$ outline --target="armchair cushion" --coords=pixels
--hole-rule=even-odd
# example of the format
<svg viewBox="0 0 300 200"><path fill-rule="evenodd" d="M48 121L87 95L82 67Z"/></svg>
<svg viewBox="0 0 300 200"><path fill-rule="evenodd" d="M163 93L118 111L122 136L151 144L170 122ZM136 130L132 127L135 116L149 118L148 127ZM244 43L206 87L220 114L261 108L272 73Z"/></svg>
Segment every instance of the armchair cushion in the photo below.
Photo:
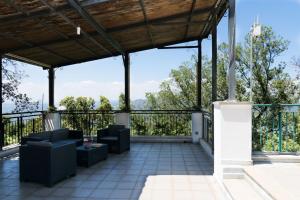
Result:
<svg viewBox="0 0 300 200"><path fill-rule="evenodd" d="M123 125L109 125L108 130L109 130L109 134L113 134L119 130L122 129L123 129L127 128Z"/></svg>
<svg viewBox="0 0 300 200"><path fill-rule="evenodd" d="M68 134L69 130L67 129L56 129L58 130L53 130L51 133L50 141L52 142L56 142L61 140L65 140L68 139Z"/></svg>

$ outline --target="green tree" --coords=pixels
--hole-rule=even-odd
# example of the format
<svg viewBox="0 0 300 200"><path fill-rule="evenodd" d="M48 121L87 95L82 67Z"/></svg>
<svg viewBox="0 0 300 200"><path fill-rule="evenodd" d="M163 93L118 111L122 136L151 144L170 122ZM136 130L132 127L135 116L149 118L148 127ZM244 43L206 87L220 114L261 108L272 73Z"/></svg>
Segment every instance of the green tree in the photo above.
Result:
<svg viewBox="0 0 300 200"><path fill-rule="evenodd" d="M260 37L254 38L253 43L253 99L254 103L268 103L272 104L287 103L294 103L299 97L299 95L293 95L298 93L297 90L298 88L288 73L284 72L288 63L278 61L278 59L288 48L289 42L274 32L271 27L263 26L262 29L262 34ZM250 67L249 56L251 43L250 45L249 33L246 37L243 46L242 44L238 50L237 61L238 78L243 82L243 87L248 91L249 91L250 85ZM249 97L249 92L245 94Z"/></svg>
<svg viewBox="0 0 300 200"><path fill-rule="evenodd" d="M2 89L3 94L1 95L3 96L2 103L9 101L13 102L15 106L13 112L32 111L38 110L39 106L39 102L37 101L35 102L25 94L19 92L19 87L21 83L21 81L26 75L23 71L19 70L16 62L6 58L5 58L3 59L2 60L2 74L3 78Z"/></svg>
<svg viewBox="0 0 300 200"><path fill-rule="evenodd" d="M253 95L254 103L271 103L275 104L284 103L295 103L299 98L298 87L288 73L285 72L286 62L278 62L278 57L287 50L289 42L283 39L282 37L275 34L271 27L262 26L262 35L254 40L253 51L254 60L253 75ZM197 61L196 57L192 55L191 62L186 62L177 69L173 69L169 75L169 79L163 82L160 86L160 91L154 94L149 92L146 96L147 102L147 107L166 109L191 109L196 107L196 93L195 72ZM249 35L246 35L244 44L238 44L236 48L237 54L236 66L237 72L237 99L242 101L249 100L250 78L250 63L249 59L250 51L250 46ZM217 96L218 100L226 100L228 97L227 74L228 60L228 45L223 43L218 46L218 56L217 69L218 73L217 90ZM204 108L209 109L211 105L211 63L205 55L202 59L203 65L202 87Z"/></svg>
<svg viewBox="0 0 300 200"><path fill-rule="evenodd" d="M125 110L126 109L125 100L125 96L122 92L119 96L119 110Z"/></svg>
<svg viewBox="0 0 300 200"><path fill-rule="evenodd" d="M98 108L98 110L105 111L109 111L113 109L113 108L109 100L110 99L108 99L104 96L100 96L100 104Z"/></svg>
<svg viewBox="0 0 300 200"><path fill-rule="evenodd" d="M95 100L89 97L79 97L75 99L75 98L71 96L67 96L69 97L66 97L60 101L60 106L64 106L65 107L67 112L66 114L62 114L62 119L63 127L79 130L83 130L84 131L88 134L90 134L92 125L91 122L91 116L89 113L89 111L94 109L95 107Z"/></svg>
<svg viewBox="0 0 300 200"><path fill-rule="evenodd" d="M294 103L299 101L299 86L285 70L287 63L280 62L279 58L288 48L289 42L274 32L271 27L262 26L262 35L253 41L253 73L252 77L253 81L253 97L254 103L269 103L273 104L288 103ZM149 93L146 95L147 101L147 108L156 109L192 109L196 107L196 94L195 73L197 61L196 57L192 56L190 62L186 62L177 69L173 69L169 75L169 79L163 82L160 86L160 91L157 93ZM250 87L250 43L249 34L245 37L244 42L237 45L236 50L237 54L236 65L237 89L237 99L241 101L249 101ZM227 76L228 58L229 53L227 44L223 43L218 46L217 78L217 100L226 100L228 96ZM202 78L203 82L202 87L202 101L204 109L211 111L211 78L211 61L204 55L202 61L203 65ZM254 116L254 130L257 131L256 127L259 122L268 122L277 110L271 110L270 115L265 115L267 108L257 109L259 114ZM254 143L259 143L258 137L254 137ZM300 65L298 60L295 65Z"/></svg>
<svg viewBox="0 0 300 200"><path fill-rule="evenodd" d="M68 96L61 100L59 105L65 107L67 111L87 111L91 110L95 108L95 101L93 98L89 97L79 97L75 99L73 96Z"/></svg>
<svg viewBox="0 0 300 200"><path fill-rule="evenodd" d="M103 128L106 127L114 121L114 117L113 116L109 111L111 111L113 108L110 102L106 97L102 96L100 96L100 104L98 108L101 112L100 115L97 116L98 121L102 123L98 123L97 127L99 128Z"/></svg>

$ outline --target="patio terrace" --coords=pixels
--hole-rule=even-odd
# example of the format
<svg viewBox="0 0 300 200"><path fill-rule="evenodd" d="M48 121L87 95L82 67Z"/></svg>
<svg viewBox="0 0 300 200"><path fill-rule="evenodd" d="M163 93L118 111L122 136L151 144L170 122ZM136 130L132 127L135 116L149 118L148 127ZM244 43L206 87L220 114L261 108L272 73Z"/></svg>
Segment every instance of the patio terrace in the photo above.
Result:
<svg viewBox="0 0 300 200"><path fill-rule="evenodd" d="M204 200L223 199L223 194L212 175L213 173L213 163L207 156L199 145L194 145L190 143L133 143L129 152L118 155L114 155L110 154L107 160L101 162L89 168L78 168L76 176L65 180L57 184L52 188L47 188L42 185L30 183L19 183L18 157L13 157L0 161L0 197L2 200L15 199L45 199L50 200L74 199L78 200L85 199L128 199L132 200L139 199L147 200L154 199L161 199L165 200L172 199L191 199Z"/></svg>

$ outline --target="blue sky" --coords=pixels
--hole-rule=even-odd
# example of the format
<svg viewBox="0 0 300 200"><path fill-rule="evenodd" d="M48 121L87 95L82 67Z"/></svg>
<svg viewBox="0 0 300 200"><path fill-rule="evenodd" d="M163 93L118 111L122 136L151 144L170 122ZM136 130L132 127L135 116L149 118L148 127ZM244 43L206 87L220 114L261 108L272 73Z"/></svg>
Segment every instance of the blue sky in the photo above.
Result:
<svg viewBox="0 0 300 200"><path fill-rule="evenodd" d="M123 66L120 56L72 66L67 66L56 71L55 89L56 103L62 98L69 95L76 96L89 96L96 99L101 95L107 96L110 100L117 100L119 95L124 90L123 79ZM291 42L289 49L280 59L290 63L293 56L300 56L300 28L299 24L300 16L300 0L237 0L237 41L239 42L243 40L255 18L258 16L262 24L272 26L275 32L279 34ZM145 92L153 92L158 91L159 85L163 80L167 79L171 69L176 68L185 61L189 60L192 54L197 52L191 49L187 50L158 50L154 49L137 53L131 55L131 95L132 99L137 99L144 98ZM21 83L20 91L24 92L36 100L40 100L44 92L46 103L48 96L48 87L47 72L40 68L24 64L19 66L28 76ZM218 42L227 42L227 17L224 17L218 28ZM208 39L203 42L203 50L204 54L210 55L211 47L211 40ZM293 75L295 71L291 66L287 71Z"/></svg>

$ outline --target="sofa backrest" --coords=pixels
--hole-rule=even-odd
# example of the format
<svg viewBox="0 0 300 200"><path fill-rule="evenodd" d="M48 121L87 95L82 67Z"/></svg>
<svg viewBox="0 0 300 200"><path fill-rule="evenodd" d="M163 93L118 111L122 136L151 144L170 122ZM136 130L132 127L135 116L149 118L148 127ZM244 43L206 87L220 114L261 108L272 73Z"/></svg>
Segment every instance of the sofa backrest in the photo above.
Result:
<svg viewBox="0 0 300 200"><path fill-rule="evenodd" d="M49 147L48 148L52 147L52 143L51 142L41 141L28 141L27 144L29 146L45 147Z"/></svg>
<svg viewBox="0 0 300 200"><path fill-rule="evenodd" d="M125 127L125 125L109 125L109 127L108 128L110 133L112 133L118 130L126 128Z"/></svg>
<svg viewBox="0 0 300 200"><path fill-rule="evenodd" d="M67 129L59 129L51 131L51 135L50 140L52 142L61 141L59 140L64 140L68 139L68 134L69 130Z"/></svg>
<svg viewBox="0 0 300 200"><path fill-rule="evenodd" d="M45 140L49 140L51 135L51 131L46 131L42 132L34 133L28 135L28 137L35 137L44 138Z"/></svg>

